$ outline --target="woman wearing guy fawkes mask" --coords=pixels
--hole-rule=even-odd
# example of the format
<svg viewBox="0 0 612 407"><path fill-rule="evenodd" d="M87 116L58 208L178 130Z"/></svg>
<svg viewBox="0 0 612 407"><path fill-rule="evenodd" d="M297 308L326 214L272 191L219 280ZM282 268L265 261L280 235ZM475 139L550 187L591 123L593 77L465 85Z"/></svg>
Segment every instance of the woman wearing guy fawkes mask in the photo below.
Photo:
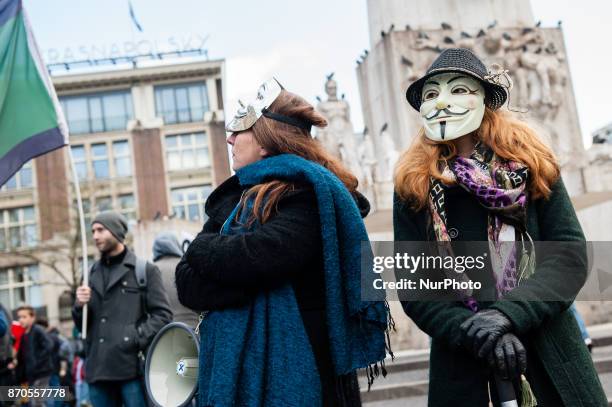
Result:
<svg viewBox="0 0 612 407"><path fill-rule="evenodd" d="M464 49L447 49L440 54L423 77L409 86L406 96L410 105L420 113L423 125L411 147L400 158L395 173L394 229L396 241L437 241L436 246L452 249L461 242L488 242L490 258L480 280L493 294L488 300L478 299L473 291L450 292L448 301L402 301L407 315L432 338L430 362L429 406L487 406L490 400L499 406L498 385L511 382L520 405L557 406L607 406L606 398L569 306L586 279L587 268L586 251L581 249L536 260L534 249L522 250L524 241L584 241L584 237L560 175L559 167L552 152L526 124L499 110L506 101L510 80L505 71L490 72L471 51ZM454 273L442 270L442 277Z"/></svg>
<svg viewBox="0 0 612 407"><path fill-rule="evenodd" d="M355 370L366 367L370 380L383 370L387 347L388 308L384 302L362 302L360 296L360 265L361 243L368 238L362 219L370 209L367 200L356 191L357 180L311 136L311 126L325 127L326 120L304 99L283 89L273 78L261 86L254 100L244 105L227 126L236 174L220 185L207 199L205 210L209 218L186 252L176 270L176 282L180 303L192 309L206 312L199 327L201 337L198 382L199 406L227 407L232 406L361 406Z"/></svg>

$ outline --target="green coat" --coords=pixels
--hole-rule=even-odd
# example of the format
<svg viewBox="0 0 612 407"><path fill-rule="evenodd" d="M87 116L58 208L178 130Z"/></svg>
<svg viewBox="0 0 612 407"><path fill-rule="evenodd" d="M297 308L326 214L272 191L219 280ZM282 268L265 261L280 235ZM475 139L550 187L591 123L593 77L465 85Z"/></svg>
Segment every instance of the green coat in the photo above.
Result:
<svg viewBox="0 0 612 407"><path fill-rule="evenodd" d="M497 301L488 305L506 314L513 324L514 330L528 350L528 375L532 372L529 379L540 402L561 399L565 406L607 406L607 400L587 349L582 340L576 321L568 309L572 302L559 296L560 301L525 301L524 298L534 298L536 292L547 291L547 298L555 298L555 293L567 292L567 286L582 287L587 277L587 259L586 250L575 253L557 256L538 263L534 275L505 297L514 301ZM407 315L426 333L432 337L430 361L429 406L488 406L487 368L461 347L459 325L473 314L461 302L403 301L402 305ZM528 206L527 229L534 241L584 241L585 239L563 182L560 178L553 186L549 199L531 200ZM461 192L450 203L447 197L448 223L463 233L460 240L473 241L486 239L486 210L470 195L459 187L454 187ZM394 199L394 241L435 241L428 208L418 211L411 210L397 195Z"/></svg>

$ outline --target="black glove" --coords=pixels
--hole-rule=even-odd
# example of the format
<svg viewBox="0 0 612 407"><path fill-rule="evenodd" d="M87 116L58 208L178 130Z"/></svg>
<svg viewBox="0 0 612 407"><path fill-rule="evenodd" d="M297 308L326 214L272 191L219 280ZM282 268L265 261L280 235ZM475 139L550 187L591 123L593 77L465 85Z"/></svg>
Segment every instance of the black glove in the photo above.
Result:
<svg viewBox="0 0 612 407"><path fill-rule="evenodd" d="M511 333L506 333L497 341L493 350L487 355L487 361L490 367L500 375L503 380L511 380L520 377L520 375L525 373L527 366L527 360L526 351L523 345L517 336Z"/></svg>
<svg viewBox="0 0 612 407"><path fill-rule="evenodd" d="M512 329L512 323L503 313L494 309L488 309L478 312L462 323L460 327L463 345L478 358L485 358L493 348L500 337Z"/></svg>

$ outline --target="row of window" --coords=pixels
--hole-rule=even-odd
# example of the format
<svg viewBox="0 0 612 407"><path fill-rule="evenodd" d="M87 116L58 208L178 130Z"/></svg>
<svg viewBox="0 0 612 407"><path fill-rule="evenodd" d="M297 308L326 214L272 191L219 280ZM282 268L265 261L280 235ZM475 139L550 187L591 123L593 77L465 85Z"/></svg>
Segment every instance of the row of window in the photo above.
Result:
<svg viewBox="0 0 612 407"><path fill-rule="evenodd" d="M60 101L71 134L79 134L103 132L119 130L125 130L129 120L134 118L132 97L130 90L123 90L110 92L60 97ZM170 124L203 121L204 113L209 110L209 105L207 88L205 83L193 83L172 85L154 86L156 117L162 117L165 124Z"/></svg>
<svg viewBox="0 0 612 407"><path fill-rule="evenodd" d="M23 207L0 210L0 251L8 251L21 248L35 247L38 242L38 231L34 206ZM175 188L171 190L171 201L172 213L178 218L199 222L203 222L206 218L204 211L204 204L212 189L210 185L182 188ZM106 196L83 199L83 207L86 225L90 224L92 219L98 212L113 210L123 214L128 219L134 220L138 219L137 210L137 205L133 194L123 194L115 196Z"/></svg>
<svg viewBox="0 0 612 407"><path fill-rule="evenodd" d="M79 180L94 179L104 179L132 176L132 153L127 139L82 145L73 145L71 148ZM207 135L203 132L166 136L164 141L168 170L181 170L201 168L207 168L211 166Z"/></svg>
<svg viewBox="0 0 612 407"><path fill-rule="evenodd" d="M171 205L174 216L178 218L199 222L203 222L206 218L204 211L204 205L212 190L211 185L205 185L201 186L180 188L173 188L171 191ZM83 200L83 207L86 225L89 225L98 212L113 210L123 214L129 220L134 220L138 219L136 202L133 194L123 194L114 197L106 196Z"/></svg>
<svg viewBox="0 0 612 407"><path fill-rule="evenodd" d="M212 187L209 184L204 186L172 189L171 192L171 198L172 212L177 218L189 220L191 221L202 222L206 220L206 216L204 212L204 205L206 200L212 191Z"/></svg>
<svg viewBox="0 0 612 407"><path fill-rule="evenodd" d="M104 179L119 177L131 176L132 172L131 153L127 139L119 141L107 142L86 145L77 145L71 146L72 153L78 177L81 181L89 178Z"/></svg>

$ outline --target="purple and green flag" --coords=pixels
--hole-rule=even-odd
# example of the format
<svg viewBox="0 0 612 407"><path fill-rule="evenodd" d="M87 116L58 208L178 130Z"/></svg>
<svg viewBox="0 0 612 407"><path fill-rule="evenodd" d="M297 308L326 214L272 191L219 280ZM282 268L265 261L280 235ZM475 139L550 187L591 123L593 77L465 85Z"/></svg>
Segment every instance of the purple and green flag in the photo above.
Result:
<svg viewBox="0 0 612 407"><path fill-rule="evenodd" d="M0 187L29 160L68 144L68 129L50 78L39 52L30 26L23 9L21 0L0 0Z"/></svg>

